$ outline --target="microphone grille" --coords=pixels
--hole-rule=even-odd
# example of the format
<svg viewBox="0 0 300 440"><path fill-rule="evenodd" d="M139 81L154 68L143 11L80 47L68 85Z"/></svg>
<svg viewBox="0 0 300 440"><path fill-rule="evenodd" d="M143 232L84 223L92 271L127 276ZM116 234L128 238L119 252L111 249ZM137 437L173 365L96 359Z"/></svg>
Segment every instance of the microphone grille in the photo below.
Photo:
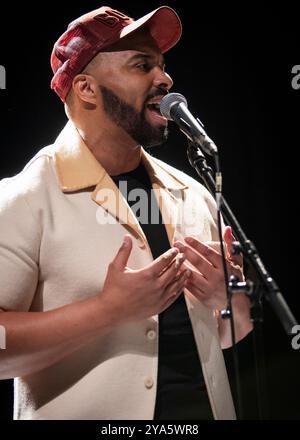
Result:
<svg viewBox="0 0 300 440"><path fill-rule="evenodd" d="M187 106L187 101L185 97L182 94L178 93L170 93L163 97L163 98L160 104L160 111L163 116L169 120L173 120L170 114L171 108L172 108L174 104L178 104L183 103Z"/></svg>

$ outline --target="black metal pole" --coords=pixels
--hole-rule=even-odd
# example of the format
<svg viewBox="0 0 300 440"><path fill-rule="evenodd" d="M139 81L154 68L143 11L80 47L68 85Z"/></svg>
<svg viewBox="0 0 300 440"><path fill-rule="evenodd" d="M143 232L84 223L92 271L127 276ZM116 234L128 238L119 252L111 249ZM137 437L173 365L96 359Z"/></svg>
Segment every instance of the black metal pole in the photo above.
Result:
<svg viewBox="0 0 300 440"><path fill-rule="evenodd" d="M253 242L248 239L245 234L236 218L225 199L222 196L221 211L226 223L231 225L235 235L240 244L241 250L244 256L252 266L263 288L264 296L269 302L285 330L288 335L293 335L292 329L297 323L295 318L280 291L278 286L275 281L270 275L266 269L259 255ZM212 174L212 170L207 164L204 155L198 146L190 142L189 147L188 156L190 163L204 182L206 186L213 195L215 194L216 185Z"/></svg>

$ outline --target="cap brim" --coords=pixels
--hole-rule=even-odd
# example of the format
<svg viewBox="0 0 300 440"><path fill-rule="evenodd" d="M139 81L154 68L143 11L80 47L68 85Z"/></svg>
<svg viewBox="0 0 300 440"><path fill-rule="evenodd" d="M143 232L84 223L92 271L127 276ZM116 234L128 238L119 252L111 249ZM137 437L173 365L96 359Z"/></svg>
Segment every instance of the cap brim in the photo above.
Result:
<svg viewBox="0 0 300 440"><path fill-rule="evenodd" d="M182 32L182 27L181 22L176 12L171 8L167 6L163 6L135 21L122 29L120 36L122 38L145 25L149 28L152 37L153 37L162 53L166 52L174 46L180 39Z"/></svg>

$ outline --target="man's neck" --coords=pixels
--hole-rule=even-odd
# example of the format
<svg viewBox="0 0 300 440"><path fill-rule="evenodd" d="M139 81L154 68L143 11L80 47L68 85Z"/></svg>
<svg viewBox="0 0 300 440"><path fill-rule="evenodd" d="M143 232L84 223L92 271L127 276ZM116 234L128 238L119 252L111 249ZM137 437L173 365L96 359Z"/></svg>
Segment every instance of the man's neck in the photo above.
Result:
<svg viewBox="0 0 300 440"><path fill-rule="evenodd" d="M78 128L78 131L85 143L95 157L107 172L109 175L116 175L128 172L138 167L141 160L141 146L136 144L126 133L124 136L124 131L121 129L113 132L108 129L90 131Z"/></svg>

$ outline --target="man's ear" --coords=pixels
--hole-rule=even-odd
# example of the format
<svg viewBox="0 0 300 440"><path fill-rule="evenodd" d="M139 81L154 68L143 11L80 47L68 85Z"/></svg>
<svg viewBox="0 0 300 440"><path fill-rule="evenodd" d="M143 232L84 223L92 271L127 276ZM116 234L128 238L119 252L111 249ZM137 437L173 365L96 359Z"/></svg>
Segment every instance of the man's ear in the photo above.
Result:
<svg viewBox="0 0 300 440"><path fill-rule="evenodd" d="M97 84L93 76L85 74L79 74L74 77L72 85L73 91L73 93L76 95L83 101L87 103L94 104L96 103L96 97L98 89Z"/></svg>

